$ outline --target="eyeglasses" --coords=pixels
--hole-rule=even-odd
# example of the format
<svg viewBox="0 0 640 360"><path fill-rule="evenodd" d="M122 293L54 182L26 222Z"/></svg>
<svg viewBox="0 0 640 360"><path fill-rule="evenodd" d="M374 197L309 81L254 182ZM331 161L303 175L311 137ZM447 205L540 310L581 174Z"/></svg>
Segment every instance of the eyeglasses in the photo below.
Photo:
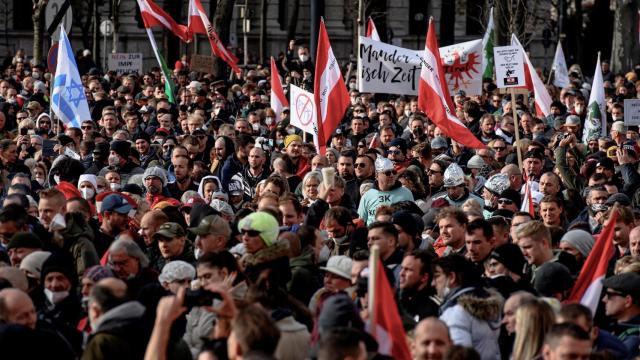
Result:
<svg viewBox="0 0 640 360"><path fill-rule="evenodd" d="M365 168L366 166L367 165L363 162L361 163L355 163L354 166L356 168Z"/></svg>
<svg viewBox="0 0 640 360"><path fill-rule="evenodd" d="M388 170L381 173L388 177L389 177L397 175L397 171L395 170Z"/></svg>
<svg viewBox="0 0 640 360"><path fill-rule="evenodd" d="M508 205L512 205L514 202L512 200L508 199L499 199L498 202L498 204Z"/></svg>
<svg viewBox="0 0 640 360"><path fill-rule="evenodd" d="M364 148L367 146L363 144L358 144L357 147L360 148Z"/></svg>
<svg viewBox="0 0 640 360"><path fill-rule="evenodd" d="M387 153L389 155L393 154L394 155L399 155L403 153L399 150L388 150Z"/></svg>
<svg viewBox="0 0 640 360"><path fill-rule="evenodd" d="M251 237L256 237L260 235L260 231L254 230L248 230L242 229L244 230L241 230L242 235L246 235L245 234Z"/></svg>
<svg viewBox="0 0 640 360"><path fill-rule="evenodd" d="M41 121L38 123L43 124L51 124L51 122L49 121Z"/></svg>
<svg viewBox="0 0 640 360"><path fill-rule="evenodd" d="M444 173L441 171L429 169L427 172L427 175L430 175L440 173Z"/></svg>

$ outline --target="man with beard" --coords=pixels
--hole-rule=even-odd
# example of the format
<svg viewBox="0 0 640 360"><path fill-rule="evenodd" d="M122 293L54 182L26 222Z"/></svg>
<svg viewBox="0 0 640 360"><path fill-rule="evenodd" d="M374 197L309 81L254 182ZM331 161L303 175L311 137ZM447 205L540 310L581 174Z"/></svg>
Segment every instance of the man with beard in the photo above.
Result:
<svg viewBox="0 0 640 360"><path fill-rule="evenodd" d="M151 167L146 169L143 175L144 186L146 190L146 194L145 198L151 207L155 206L159 202L167 198L163 193L163 189L167 182L167 177L166 172L163 168L157 167Z"/></svg>
<svg viewBox="0 0 640 360"><path fill-rule="evenodd" d="M111 244L116 237L122 232L125 231L128 223L128 214L133 208L131 204L121 195L118 192L107 196L103 199L101 209L102 221L98 237L105 238L101 243Z"/></svg>
<svg viewBox="0 0 640 360"><path fill-rule="evenodd" d="M451 206L461 207L464 202L470 199L476 201L481 207L484 203L483 199L475 195L470 193L466 185L464 172L457 163L451 163L444 172L443 183L447 193L433 198L433 200L440 198L447 200Z"/></svg>
<svg viewBox="0 0 640 360"><path fill-rule="evenodd" d="M366 180L375 181L375 169L374 160L370 156L366 155L358 155L354 164L354 170L358 185L358 188Z"/></svg>
<svg viewBox="0 0 640 360"><path fill-rule="evenodd" d="M248 163L243 168L241 172L232 177L232 181L236 181L241 184L245 201L251 201L255 196L256 187L259 182L265 179L269 176L269 172L265 170L264 165L266 158L264 150L258 147L254 147L249 152Z"/></svg>
<svg viewBox="0 0 640 360"><path fill-rule="evenodd" d="M526 173L528 180L537 182L540 180L544 167L544 154L539 150L535 149L529 151L524 155L523 160L524 169Z"/></svg>
<svg viewBox="0 0 640 360"><path fill-rule="evenodd" d="M438 316L438 305L433 299L434 291L431 286L431 282L433 277L431 266L434 256L430 252L423 250L414 250L404 256L401 265L399 284L399 297L401 305L416 322L431 316Z"/></svg>
<svg viewBox="0 0 640 360"><path fill-rule="evenodd" d="M147 169L152 161L159 161L160 157L157 152L156 148L150 146L150 136L145 132L139 132L133 139L137 150L140 155L140 166L145 169Z"/></svg>
<svg viewBox="0 0 640 360"><path fill-rule="evenodd" d="M193 160L188 157L179 156L179 157L172 158L172 163L175 175L175 182L167 184L167 189L173 198L180 200L184 192L191 190L195 191L199 190L197 186L193 181L191 176L193 167Z"/></svg>
<svg viewBox="0 0 640 360"><path fill-rule="evenodd" d="M302 156L301 150L302 146L302 139L299 135L293 134L285 137L284 143L284 147L285 151L294 162L294 174L302 178L310 171L310 166L306 157Z"/></svg>
<svg viewBox="0 0 640 360"><path fill-rule="evenodd" d="M408 131L403 132L402 138L408 142L412 146L421 143L427 142L427 136L425 132L425 128L424 121L421 115L414 114L410 116Z"/></svg>
<svg viewBox="0 0 640 360"><path fill-rule="evenodd" d="M354 160L353 152L349 151L346 151L341 153L340 157L338 159L338 168L337 166L338 173L345 181L345 192L350 195L353 199L355 203L359 203L360 197L359 187L356 177L355 179Z"/></svg>
<svg viewBox="0 0 640 360"><path fill-rule="evenodd" d="M241 171L246 163L247 165L250 151L255 146L255 140L252 136L244 134L240 134L236 136L235 153L226 159L221 171L222 176L221 180L223 189L226 191L228 189L228 185L234 175Z"/></svg>
<svg viewBox="0 0 640 360"><path fill-rule="evenodd" d="M588 223L592 234L595 234L599 232L601 228L601 219L602 217L608 209L606 203L609 196L608 191L601 185L596 185L586 189L586 201L587 207L583 209L574 221L568 226L571 227L574 223L583 222Z"/></svg>
<svg viewBox="0 0 640 360"><path fill-rule="evenodd" d="M388 205L402 201L414 201L412 193L406 188L402 187L398 179L398 174L390 160L385 158L379 158L375 161L376 177L376 182L373 188L366 192L360 201L358 209L358 216L368 225L374 222L376 209L381 205Z"/></svg>
<svg viewBox="0 0 640 360"><path fill-rule="evenodd" d="M486 210L491 212L497 209L500 196L505 190L509 188L510 184L508 176L504 174L495 174L485 183L482 196L484 200L484 207Z"/></svg>
<svg viewBox="0 0 640 360"><path fill-rule="evenodd" d="M119 173L121 180L121 184L126 184L131 176L137 174L144 174L144 169L138 166L130 160L131 144L127 141L121 141L117 140L110 143L110 153L108 159L108 166L99 171L99 176L105 176L107 172L115 168Z"/></svg>

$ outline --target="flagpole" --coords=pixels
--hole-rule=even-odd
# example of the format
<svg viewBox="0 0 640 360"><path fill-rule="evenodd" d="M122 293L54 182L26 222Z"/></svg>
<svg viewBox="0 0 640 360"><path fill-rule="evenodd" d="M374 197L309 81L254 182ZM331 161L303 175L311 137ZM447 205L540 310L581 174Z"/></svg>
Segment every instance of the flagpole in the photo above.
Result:
<svg viewBox="0 0 640 360"><path fill-rule="evenodd" d="M519 131L518 118L516 108L515 90L512 86L510 89L512 109L514 123L515 129L515 137L516 141L513 143L516 144L517 142L516 149L519 169L523 169L521 149L520 150L519 141L520 140Z"/></svg>
<svg viewBox="0 0 640 360"><path fill-rule="evenodd" d="M367 308L369 317L370 330L373 337L376 338L377 322L375 307L375 298L377 295L375 292L377 277L382 275L378 274L379 249L379 245L373 245L370 250L369 264L368 267L369 271L368 286L368 304ZM386 276L383 273L382 276Z"/></svg>

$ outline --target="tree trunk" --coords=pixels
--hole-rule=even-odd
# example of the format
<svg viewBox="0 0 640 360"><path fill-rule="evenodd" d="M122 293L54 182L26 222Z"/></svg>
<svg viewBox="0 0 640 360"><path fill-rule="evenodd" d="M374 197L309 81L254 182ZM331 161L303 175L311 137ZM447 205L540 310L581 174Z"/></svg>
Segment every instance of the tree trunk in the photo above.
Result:
<svg viewBox="0 0 640 360"><path fill-rule="evenodd" d="M266 41L267 35L266 31L267 23L267 13L268 5L267 0L261 0L260 9L261 7L260 28L259 60L261 64L265 64L266 54Z"/></svg>
<svg viewBox="0 0 640 360"><path fill-rule="evenodd" d="M296 32L298 20L300 5L300 0L293 0L293 8L292 10L287 33L287 39L288 41L296 39Z"/></svg>
<svg viewBox="0 0 640 360"><path fill-rule="evenodd" d="M615 0L615 9L612 48L611 61L611 70L614 72L624 72L631 69L640 54L640 50L637 44L638 34L638 30L636 26L638 19L638 4L634 1Z"/></svg>
<svg viewBox="0 0 640 360"><path fill-rule="evenodd" d="M34 2L32 18L34 31L33 34L33 57L36 63L41 62L42 58L42 48L43 20L43 16L47 1L45 0L38 0Z"/></svg>
<svg viewBox="0 0 640 360"><path fill-rule="evenodd" d="M226 46L229 42L230 32L230 27L235 0L219 0L216 7L216 11L212 21L212 25L216 32L217 32L221 42ZM214 74L219 77L226 76L228 70L226 64L220 59L214 63Z"/></svg>

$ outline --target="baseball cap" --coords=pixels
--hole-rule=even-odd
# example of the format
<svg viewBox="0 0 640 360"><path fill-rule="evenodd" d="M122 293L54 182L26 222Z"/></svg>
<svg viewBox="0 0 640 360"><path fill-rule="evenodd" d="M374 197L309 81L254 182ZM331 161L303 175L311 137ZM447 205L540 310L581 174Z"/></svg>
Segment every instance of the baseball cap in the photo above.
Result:
<svg viewBox="0 0 640 360"><path fill-rule="evenodd" d="M640 298L640 274L631 272L615 275L604 280L603 285L605 287L621 293L624 295L629 295L636 299Z"/></svg>
<svg viewBox="0 0 640 360"><path fill-rule="evenodd" d="M349 257L342 255L337 255L329 258L325 267L320 267L320 269L331 273L339 276L350 281L351 277L351 273L352 261Z"/></svg>
<svg viewBox="0 0 640 360"><path fill-rule="evenodd" d="M231 229L228 222L220 216L216 215L209 215L202 219L197 227L192 227L188 229L193 234L201 236L209 234L222 235L229 237L231 233Z"/></svg>
<svg viewBox="0 0 640 360"><path fill-rule="evenodd" d="M133 207L121 194L114 193L107 196L103 199L101 207L101 213L110 212L116 212L122 214L128 214L131 209L132 211Z"/></svg>
<svg viewBox="0 0 640 360"><path fill-rule="evenodd" d="M186 235L184 229L178 224L174 222L168 222L161 225L157 232L153 235L153 239L159 238L158 240L178 238L176 237L182 237Z"/></svg>

